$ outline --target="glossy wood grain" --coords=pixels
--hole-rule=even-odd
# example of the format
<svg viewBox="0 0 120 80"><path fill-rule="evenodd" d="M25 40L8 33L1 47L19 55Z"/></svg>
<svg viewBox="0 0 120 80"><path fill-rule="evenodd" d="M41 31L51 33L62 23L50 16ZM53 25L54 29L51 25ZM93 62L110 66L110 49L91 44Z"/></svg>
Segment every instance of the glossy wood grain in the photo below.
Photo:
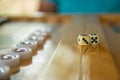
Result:
<svg viewBox="0 0 120 80"><path fill-rule="evenodd" d="M108 45L110 50L112 54L112 56L114 59L116 65L119 72L119 76L120 74L120 47L119 49L120 45L120 28L118 24L117 26L115 25L111 26L103 26L103 30L105 34Z"/></svg>
<svg viewBox="0 0 120 80"><path fill-rule="evenodd" d="M0 46L1 50L3 48L10 48L15 47L15 46L19 41L23 40L31 33L38 29L45 28L49 28L51 31L52 38L45 43L47 44L44 44L44 48L39 50L35 56L33 56L31 64L24 66L20 66L20 71L15 74L11 76L11 80L119 80L119 75L112 56L109 49L103 32L100 25L97 17L95 16L74 16L73 15L72 20L69 24L70 25L60 25L60 23L54 25L48 22L48 24L47 25L43 23L39 23L39 19L37 22L26 21L21 22L22 20L15 22L13 18L12 19L13 22L8 23L2 26L0 30L0 36L3 38L0 38L0 44L3 46ZM79 46L77 43L77 36L80 34L88 34L90 33L94 33L98 34L100 38L100 42L98 45L94 46L91 45L87 46ZM49 16L47 20L53 22L51 23L56 23L53 18ZM69 17L62 23L68 23L70 19L70 17ZM58 16L59 20L60 19L62 18ZM8 42L7 44L5 43Z"/></svg>
<svg viewBox="0 0 120 80"><path fill-rule="evenodd" d="M48 69L44 78L44 80L81 80L118 80L118 73L112 57L105 40L104 35L101 28L100 29L100 24L99 24L97 19L94 17L87 17L89 16L81 17L83 16L79 17L78 16L72 20L74 21L72 22L70 27L65 34L61 42L61 43L56 50L53 57L52 58L50 65L49 64ZM82 33L87 34L91 33L95 33L99 35L100 39L100 41L99 45L93 46L92 45L86 46L79 46L77 43L76 39L79 33L80 34Z"/></svg>
<svg viewBox="0 0 120 80"><path fill-rule="evenodd" d="M105 39L105 36L104 35L101 27L100 24L97 19L93 18L88 16L87 18L86 16L86 21L87 23L86 28L87 28L85 32L88 33L96 33L98 34L100 38L100 42L99 45L95 46L91 46L92 48L87 49L89 50L94 49L94 51L92 51L88 54L90 62L89 65L90 63L89 68L89 80L97 80L95 79L100 80L119 80L119 75L114 62L113 59L113 58L108 48L107 43Z"/></svg>

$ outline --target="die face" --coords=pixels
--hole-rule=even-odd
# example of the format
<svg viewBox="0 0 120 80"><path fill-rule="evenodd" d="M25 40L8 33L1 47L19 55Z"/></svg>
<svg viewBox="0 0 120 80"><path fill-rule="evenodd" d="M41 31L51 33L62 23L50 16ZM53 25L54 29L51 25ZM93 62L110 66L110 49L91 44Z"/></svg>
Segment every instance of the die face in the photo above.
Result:
<svg viewBox="0 0 120 80"><path fill-rule="evenodd" d="M88 45L89 43L89 36L85 35L81 34L83 35L79 35L77 39L78 44L81 45Z"/></svg>
<svg viewBox="0 0 120 80"><path fill-rule="evenodd" d="M99 42L99 38L97 34L89 34L90 40L90 44L98 44Z"/></svg>

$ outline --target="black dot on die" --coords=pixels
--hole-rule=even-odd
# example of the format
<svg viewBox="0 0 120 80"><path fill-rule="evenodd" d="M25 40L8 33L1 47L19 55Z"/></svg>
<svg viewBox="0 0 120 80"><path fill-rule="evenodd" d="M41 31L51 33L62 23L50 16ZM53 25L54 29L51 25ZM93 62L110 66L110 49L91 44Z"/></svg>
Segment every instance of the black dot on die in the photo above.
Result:
<svg viewBox="0 0 120 80"><path fill-rule="evenodd" d="M80 39L77 40L80 41Z"/></svg>
<svg viewBox="0 0 120 80"><path fill-rule="evenodd" d="M85 40L84 40L85 42L87 41Z"/></svg>
<svg viewBox="0 0 120 80"><path fill-rule="evenodd" d="M90 42L93 43L93 41Z"/></svg>
<svg viewBox="0 0 120 80"><path fill-rule="evenodd" d="M88 44L88 42L85 43Z"/></svg>
<svg viewBox="0 0 120 80"><path fill-rule="evenodd" d="M90 38L93 39L93 37Z"/></svg>
<svg viewBox="0 0 120 80"><path fill-rule="evenodd" d="M95 39L98 39L96 36Z"/></svg>
<svg viewBox="0 0 120 80"><path fill-rule="evenodd" d="M85 38L82 39L85 40Z"/></svg>
<svg viewBox="0 0 120 80"><path fill-rule="evenodd" d="M94 42L97 43L97 41Z"/></svg>

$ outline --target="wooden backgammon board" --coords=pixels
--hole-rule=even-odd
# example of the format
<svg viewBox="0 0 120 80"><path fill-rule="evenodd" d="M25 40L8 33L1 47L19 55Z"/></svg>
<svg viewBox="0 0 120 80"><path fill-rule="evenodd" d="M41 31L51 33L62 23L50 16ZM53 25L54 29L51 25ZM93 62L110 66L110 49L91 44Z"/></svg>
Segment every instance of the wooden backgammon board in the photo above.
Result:
<svg viewBox="0 0 120 80"><path fill-rule="evenodd" d="M31 60L29 64L25 63L23 60L24 66L19 65L19 69L20 70L15 73L11 73L11 80L119 80L119 76L120 64L119 65L120 57L120 49L119 51L120 44L119 40L120 40L119 28L117 28L117 34L114 30L113 27L105 27L107 26L102 27L99 21L97 16L71 16L71 22L70 20L68 25L65 25L57 22L53 24L48 23L44 22L24 21L11 21L1 25L0 30L0 48L1 50L15 48L17 43L26 39L28 35L29 35L37 30L43 29L47 30L49 28L51 37L47 39L43 46L43 48L40 48L35 55L33 55ZM99 44L95 45L93 45L81 46L77 44L77 36L80 34L88 34L91 33L95 33L99 35L100 41L99 39Z"/></svg>

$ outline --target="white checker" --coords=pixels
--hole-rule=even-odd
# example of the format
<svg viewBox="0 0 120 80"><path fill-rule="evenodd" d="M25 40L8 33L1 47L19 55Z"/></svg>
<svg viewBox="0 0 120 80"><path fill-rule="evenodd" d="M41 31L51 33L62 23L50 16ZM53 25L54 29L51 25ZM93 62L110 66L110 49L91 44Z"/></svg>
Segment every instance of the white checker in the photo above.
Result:
<svg viewBox="0 0 120 80"><path fill-rule="evenodd" d="M7 66L0 63L0 80L9 80L10 78L10 68Z"/></svg>
<svg viewBox="0 0 120 80"><path fill-rule="evenodd" d="M12 67L17 66L20 64L20 56L17 54L11 54L8 52L9 53L5 54L0 53L0 63L1 63L8 66Z"/></svg>
<svg viewBox="0 0 120 80"><path fill-rule="evenodd" d="M38 47L38 42L36 41L30 40L26 40L22 42L21 42L18 44L17 45L18 48L23 47L30 47L32 50L36 50Z"/></svg>
<svg viewBox="0 0 120 80"><path fill-rule="evenodd" d="M19 48L16 48L11 50L11 53L14 53L20 55L20 59L22 60L27 59L32 57L32 49L27 47L23 47Z"/></svg>

